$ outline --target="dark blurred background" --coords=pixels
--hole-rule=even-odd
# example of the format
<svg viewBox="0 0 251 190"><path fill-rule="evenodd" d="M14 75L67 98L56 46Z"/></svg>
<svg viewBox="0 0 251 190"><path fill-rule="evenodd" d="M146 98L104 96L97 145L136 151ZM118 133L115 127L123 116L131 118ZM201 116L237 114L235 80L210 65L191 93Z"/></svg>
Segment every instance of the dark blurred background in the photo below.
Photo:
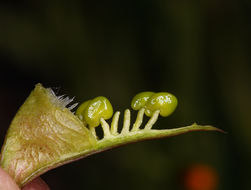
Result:
<svg viewBox="0 0 251 190"><path fill-rule="evenodd" d="M167 118L160 118L155 128L172 128L191 124L195 122L202 124L211 124L228 132L227 135L214 132L196 132L166 139L136 143L95 155L50 171L42 176L53 190L80 189L110 189L153 190L157 189L182 190L189 189L185 183L187 175L197 164L210 168L218 182L215 189L224 190L251 189L250 173L251 147L251 54L250 50L251 18L251 2L247 0L212 0L198 1L194 0L164 1L159 0L125 1L87 1L83 0L67 1L51 0L35 1L28 0L24 1L0 1L0 111L0 144L2 144L7 128L16 112L35 85L40 82L47 87L60 87L58 94L66 94L71 97L76 96L76 103L101 95L108 97L116 110L122 111L130 106L130 99L139 91L167 91L177 95L180 104L174 114ZM215 190L203 188L196 190Z"/></svg>

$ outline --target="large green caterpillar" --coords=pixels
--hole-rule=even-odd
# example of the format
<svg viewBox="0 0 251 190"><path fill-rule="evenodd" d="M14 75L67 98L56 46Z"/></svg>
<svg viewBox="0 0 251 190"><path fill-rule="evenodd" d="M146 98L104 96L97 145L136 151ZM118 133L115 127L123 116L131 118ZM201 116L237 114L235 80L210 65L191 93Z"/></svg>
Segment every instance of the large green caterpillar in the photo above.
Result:
<svg viewBox="0 0 251 190"><path fill-rule="evenodd" d="M130 110L126 109L124 113L123 127L121 131L118 130L118 123L120 112L117 112L113 115L113 109L109 100L104 97L98 97L87 101L80 105L75 114L70 110L76 105L68 106L72 99L56 96L54 92L48 88L44 88L41 84L37 84L35 88L18 111L11 124L7 132L3 147L2 146L0 165L4 170L8 172L20 187L21 187L43 173L51 169L72 161L124 144L150 139L160 138L177 135L192 131L223 131L212 126L202 126L195 124L184 127L171 129L157 130L152 128L160 115L165 117L171 114L175 109L177 105L177 100L175 96L169 93L163 92L159 93L145 92L137 94L133 99L131 105L134 110L138 110L136 121L131 126L130 117ZM103 132L103 137L99 138L96 134L95 128L101 125ZM141 126L143 121L144 114L151 117L144 127ZM105 121L114 116L110 125Z"/></svg>

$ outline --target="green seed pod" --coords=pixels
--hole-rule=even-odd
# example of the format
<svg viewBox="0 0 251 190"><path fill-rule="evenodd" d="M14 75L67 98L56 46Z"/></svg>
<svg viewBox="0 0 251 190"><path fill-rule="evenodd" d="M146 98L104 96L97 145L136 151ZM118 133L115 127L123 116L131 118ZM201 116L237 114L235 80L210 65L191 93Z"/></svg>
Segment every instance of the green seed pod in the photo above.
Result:
<svg viewBox="0 0 251 190"><path fill-rule="evenodd" d="M173 95L169 93L165 92L158 92L160 93L156 93L149 98L145 106L146 108L145 114L150 117L153 113L154 111L159 110L161 116L166 117L170 115L175 109L177 106L177 102L178 104L177 98Z"/></svg>
<svg viewBox="0 0 251 190"><path fill-rule="evenodd" d="M88 105L91 101L92 100L88 100L84 102L77 108L76 113L76 114L83 122L84 119L84 115L83 117L84 113L84 112Z"/></svg>
<svg viewBox="0 0 251 190"><path fill-rule="evenodd" d="M154 93L155 92L141 92L134 96L133 100L132 98L131 106L133 110L138 110L144 107L145 107L146 104L148 100Z"/></svg>
<svg viewBox="0 0 251 190"><path fill-rule="evenodd" d="M37 84L35 88L18 111L18 112L12 121L7 133L1 153L0 165L15 181L20 187L42 173L52 168L62 165L63 162L71 162L76 157L76 153L88 150L94 147L97 141L95 138L85 126L69 109L65 107L65 101L57 97L51 89L44 88L41 84Z"/></svg>
<svg viewBox="0 0 251 190"><path fill-rule="evenodd" d="M100 96L101 97L97 97L90 101L83 113L84 119L90 127L97 127L99 124L100 126L100 119L102 118L106 120L111 118L113 114L113 110L112 106L110 102L107 98Z"/></svg>
<svg viewBox="0 0 251 190"><path fill-rule="evenodd" d="M110 135L109 126L104 120L111 117L113 110L109 101L103 97L99 97L89 101L89 103L85 102L80 107L77 112L89 123L90 130L71 112L72 106L67 106L72 100L68 98L57 97L51 89L44 88L41 84L37 84L35 88L18 111L11 123L5 138L3 146L0 155L0 167L6 171L21 188L25 185L45 172L49 170L73 161L119 146L144 140L155 139L177 135L193 131L223 131L212 126L203 126L195 124L173 130L168 129L158 130L152 130L150 125L154 124L158 116L158 112L162 113L162 109L170 107L169 112L173 111L177 104L177 99L168 93L161 93L155 94L148 100L144 101L148 103L144 106L154 112L153 116L142 131L139 127L142 122L144 109L139 110L139 120L134 127L135 131L128 131L130 118L130 114L129 110L126 111L124 125L124 134L117 136L117 122L119 118L119 112L115 113ZM95 129L94 127L99 120L102 122L104 133L104 138L100 140L95 136ZM170 98L170 102L165 100Z"/></svg>

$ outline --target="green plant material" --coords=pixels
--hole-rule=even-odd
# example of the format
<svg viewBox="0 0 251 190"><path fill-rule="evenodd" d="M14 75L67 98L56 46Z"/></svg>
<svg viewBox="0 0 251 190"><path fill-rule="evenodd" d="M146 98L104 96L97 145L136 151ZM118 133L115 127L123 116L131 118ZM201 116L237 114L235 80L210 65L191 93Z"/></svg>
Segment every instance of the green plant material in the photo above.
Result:
<svg viewBox="0 0 251 190"><path fill-rule="evenodd" d="M21 187L43 173L51 169L59 166L99 152L129 143L150 139L162 138L181 134L193 131L223 131L212 126L202 126L195 124L188 126L174 129L156 130L146 126L151 126L155 123L153 119L154 113L144 128L140 129L143 119L144 111L140 110L132 128L130 128L130 109L125 109L123 127L121 131L118 131L118 123L120 112L115 113L110 126L103 118L109 118L112 112L112 108L104 97L91 100L87 103L82 104L78 110L76 115L70 111L74 106L68 106L72 99L62 97L57 97L51 89L44 88L41 84L37 84L35 88L20 108L12 121L7 133L1 152L0 166L9 173L19 186ZM94 111L93 120L99 120L104 133L103 137L99 139L90 129L88 129L86 124L93 126L97 125L88 114L88 110L92 109L101 111L102 117ZM79 119L79 113L84 116L84 120ZM93 105L100 100L100 106ZM158 103L157 108L161 108L162 104ZM109 105L107 110L104 105Z"/></svg>
<svg viewBox="0 0 251 190"><path fill-rule="evenodd" d="M84 118L84 122L85 120L87 124L92 127L96 127L100 125L100 119L102 118L106 120L111 118L113 114L113 109L111 104L107 98L100 96L101 97L97 97L90 101L86 108L82 114Z"/></svg>
<svg viewBox="0 0 251 190"><path fill-rule="evenodd" d="M100 96L90 100L86 101L80 105L76 112L76 114L83 122L89 126L90 130L95 137L96 137L96 133L94 128L100 125L100 123L106 123L105 120L109 119L112 117L113 113L113 109L111 104L109 100L106 98L102 96ZM106 132L107 130L107 126L104 130ZM103 124L102 127L104 126Z"/></svg>
<svg viewBox="0 0 251 190"><path fill-rule="evenodd" d="M145 112L148 117L152 116L156 110L157 110L161 111L159 113L162 117L166 117L170 115L176 109L177 105L178 102L176 97L170 93L164 92L159 92L161 93L156 93L151 96L148 100L145 106L146 110Z"/></svg>
<svg viewBox="0 0 251 190"><path fill-rule="evenodd" d="M91 100L86 100L88 101L83 102L78 108L76 111L76 115L80 118L79 119L85 122L84 117L84 112L86 109Z"/></svg>
<svg viewBox="0 0 251 190"><path fill-rule="evenodd" d="M74 155L80 152L86 151L94 146L97 142L96 138L92 135L83 123L67 108L65 106L69 101L69 99L60 97L56 97L52 90L46 89L40 84L38 84L21 107L12 121L7 133L4 144L2 148L2 152L0 164L2 168L6 170L11 175L18 185L22 186L29 181L45 171L71 159Z"/></svg>
<svg viewBox="0 0 251 190"><path fill-rule="evenodd" d="M151 129L157 120L159 115L166 117L170 115L176 108L178 102L176 97L170 93L164 92L155 93L151 92L144 92L137 94L132 100L131 105L132 109L137 110L139 110L137 118L135 123L133 126L132 131L138 131L143 121L144 112L147 116L151 117L148 123L146 124L145 129Z"/></svg>
<svg viewBox="0 0 251 190"><path fill-rule="evenodd" d="M133 110L141 110L139 109L144 108L148 100L154 93L155 92L140 92L142 93L137 93L139 94L135 95L131 102L131 106Z"/></svg>

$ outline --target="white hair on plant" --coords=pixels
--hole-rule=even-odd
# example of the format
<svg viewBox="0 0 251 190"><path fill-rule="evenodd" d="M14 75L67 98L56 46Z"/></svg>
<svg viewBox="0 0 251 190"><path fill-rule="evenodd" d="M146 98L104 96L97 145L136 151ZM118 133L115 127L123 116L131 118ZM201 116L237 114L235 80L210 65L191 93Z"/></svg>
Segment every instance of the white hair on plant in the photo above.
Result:
<svg viewBox="0 0 251 190"><path fill-rule="evenodd" d="M48 88L47 88L51 95L51 99L54 103L62 108L66 108L70 110L71 112L76 106L77 108L78 103L70 104L74 101L75 97L71 98L65 95L58 95L60 96L56 95L56 93L52 90L54 89Z"/></svg>

